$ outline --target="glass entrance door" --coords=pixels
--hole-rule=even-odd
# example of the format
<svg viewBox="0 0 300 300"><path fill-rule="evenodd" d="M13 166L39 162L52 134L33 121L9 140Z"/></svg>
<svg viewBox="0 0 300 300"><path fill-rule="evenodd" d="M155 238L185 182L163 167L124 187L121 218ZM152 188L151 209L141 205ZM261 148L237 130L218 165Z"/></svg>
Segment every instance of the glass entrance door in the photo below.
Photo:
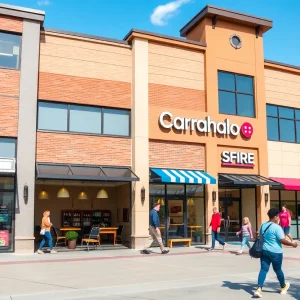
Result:
<svg viewBox="0 0 300 300"><path fill-rule="evenodd" d="M219 211L221 215L221 224L220 237L224 239L227 242L238 242L240 239L240 237L236 235L236 232L239 231L241 222L241 207L240 203L241 203L239 198L226 198L220 197L219 200Z"/></svg>
<svg viewBox="0 0 300 300"><path fill-rule="evenodd" d="M186 225L185 218L186 220L186 213L185 206L184 208L185 203L184 199L179 199L177 196L177 199L169 198L168 196L167 203L167 214L168 218L167 219L167 240L170 239L176 239L185 238L187 234Z"/></svg>

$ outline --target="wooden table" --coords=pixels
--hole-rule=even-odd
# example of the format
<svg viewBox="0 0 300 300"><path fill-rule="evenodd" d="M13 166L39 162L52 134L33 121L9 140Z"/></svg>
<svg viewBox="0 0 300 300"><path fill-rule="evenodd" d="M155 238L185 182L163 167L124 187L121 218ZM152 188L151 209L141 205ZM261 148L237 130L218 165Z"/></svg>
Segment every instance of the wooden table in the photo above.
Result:
<svg viewBox="0 0 300 300"><path fill-rule="evenodd" d="M113 234L114 238L114 245L116 245L117 232L118 228L119 227L101 227L100 230L100 237L102 233L103 234Z"/></svg>
<svg viewBox="0 0 300 300"><path fill-rule="evenodd" d="M61 230L59 231L81 231L81 228L75 227L64 227L59 229Z"/></svg>
<svg viewBox="0 0 300 300"><path fill-rule="evenodd" d="M202 226L196 225L192 225L190 226L186 226L190 229L191 233L191 239L192 237L193 229L197 229L202 228Z"/></svg>
<svg viewBox="0 0 300 300"><path fill-rule="evenodd" d="M192 226L187 226L188 230L189 228L191 232L191 237L192 239L192 235L195 229L198 229L203 227L199 225L190 225ZM180 226L185 224L171 224L168 226ZM160 226L159 228L162 230L166 229L165 228L165 226Z"/></svg>

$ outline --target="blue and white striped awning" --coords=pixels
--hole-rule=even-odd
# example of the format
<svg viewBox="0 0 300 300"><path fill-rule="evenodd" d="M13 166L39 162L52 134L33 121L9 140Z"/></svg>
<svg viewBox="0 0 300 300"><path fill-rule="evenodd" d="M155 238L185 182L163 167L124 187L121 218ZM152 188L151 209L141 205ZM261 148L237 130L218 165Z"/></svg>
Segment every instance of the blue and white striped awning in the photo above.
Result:
<svg viewBox="0 0 300 300"><path fill-rule="evenodd" d="M176 183L197 184L216 184L216 179L203 171L188 170L168 169L164 169L152 168L150 169L154 174L150 177L154 180L152 181L157 181L158 178L160 182L169 183Z"/></svg>

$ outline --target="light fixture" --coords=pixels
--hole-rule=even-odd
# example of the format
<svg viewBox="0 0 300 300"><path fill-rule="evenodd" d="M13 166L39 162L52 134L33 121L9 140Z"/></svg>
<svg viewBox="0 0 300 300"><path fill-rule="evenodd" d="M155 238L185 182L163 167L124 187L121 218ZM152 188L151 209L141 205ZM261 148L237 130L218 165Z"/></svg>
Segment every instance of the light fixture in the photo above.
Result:
<svg viewBox="0 0 300 300"><path fill-rule="evenodd" d="M48 198L48 194L45 190L43 185L42 190L39 194L38 199L45 200L49 199ZM43 182L44 184L44 181Z"/></svg>
<svg viewBox="0 0 300 300"><path fill-rule="evenodd" d="M265 195L265 204L267 204L269 199L269 194L267 193L265 193L264 197Z"/></svg>
<svg viewBox="0 0 300 300"><path fill-rule="evenodd" d="M48 198L48 194L43 188L42 190L39 194L38 199L45 200L49 199Z"/></svg>
<svg viewBox="0 0 300 300"><path fill-rule="evenodd" d="M195 204L194 199L193 198L189 198L187 201L187 205L190 206L196 205Z"/></svg>
<svg viewBox="0 0 300 300"><path fill-rule="evenodd" d="M212 200L214 204L216 201L216 191L213 191L212 194Z"/></svg>
<svg viewBox="0 0 300 300"><path fill-rule="evenodd" d="M78 196L78 200L87 200L88 198L86 193L84 192L83 187L83 182L82 185L82 190L79 194Z"/></svg>
<svg viewBox="0 0 300 300"><path fill-rule="evenodd" d="M97 194L97 199L107 199L108 197L108 196L107 192L103 189L101 189Z"/></svg>
<svg viewBox="0 0 300 300"><path fill-rule="evenodd" d="M162 206L166 205L165 204L164 199L163 198L159 198L157 202L158 203Z"/></svg>
<svg viewBox="0 0 300 300"><path fill-rule="evenodd" d="M26 183L24 186L23 196L25 204L29 203L28 202L28 186Z"/></svg>
<svg viewBox="0 0 300 300"><path fill-rule="evenodd" d="M145 189L143 186L141 189L141 200L143 204L145 201Z"/></svg>
<svg viewBox="0 0 300 300"><path fill-rule="evenodd" d="M70 196L68 190L64 187L64 183L63 182L63 187L59 190L57 194L57 198L69 198Z"/></svg>

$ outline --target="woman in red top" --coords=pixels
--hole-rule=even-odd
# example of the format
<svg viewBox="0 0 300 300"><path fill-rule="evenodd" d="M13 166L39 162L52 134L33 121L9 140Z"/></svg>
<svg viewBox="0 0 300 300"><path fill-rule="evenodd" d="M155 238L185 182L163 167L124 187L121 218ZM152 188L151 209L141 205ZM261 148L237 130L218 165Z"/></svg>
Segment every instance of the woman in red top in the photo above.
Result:
<svg viewBox="0 0 300 300"><path fill-rule="evenodd" d="M220 231L221 221L221 217L216 207L213 208L213 213L211 221L210 226L212 230L212 248L208 249L210 250L214 250L215 248L215 243L216 239L223 247L223 251L226 244L225 243L218 235Z"/></svg>
<svg viewBox="0 0 300 300"><path fill-rule="evenodd" d="M292 241L293 241L292 237L290 233L290 229L291 223L292 213L287 208L285 204L283 207L282 205L282 210L279 215L280 220L280 224L286 236Z"/></svg>

